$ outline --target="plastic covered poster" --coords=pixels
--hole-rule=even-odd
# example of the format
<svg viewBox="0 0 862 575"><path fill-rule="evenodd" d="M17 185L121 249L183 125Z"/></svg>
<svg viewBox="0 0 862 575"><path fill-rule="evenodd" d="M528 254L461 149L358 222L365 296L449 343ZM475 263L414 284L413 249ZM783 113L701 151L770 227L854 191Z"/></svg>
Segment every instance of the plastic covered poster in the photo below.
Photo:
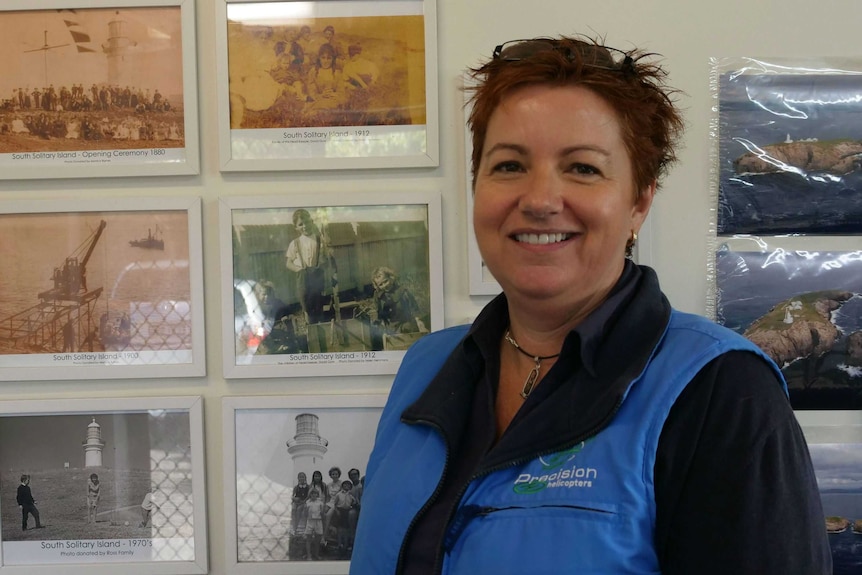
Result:
<svg viewBox="0 0 862 575"><path fill-rule="evenodd" d="M862 548L858 541L862 532L862 443L816 443L809 440L809 449L826 520L826 526L833 559L833 575L854 575L862 571ZM806 439L811 435L806 429Z"/></svg>
<svg viewBox="0 0 862 575"><path fill-rule="evenodd" d="M791 403L795 409L862 409L862 251L841 249L839 241L822 250L798 249L792 243L800 238L777 238L770 245L762 239L733 239L720 246L715 257L716 294L715 315L717 321L753 341L780 366L789 386Z"/></svg>
<svg viewBox="0 0 862 575"><path fill-rule="evenodd" d="M713 136L715 140L717 195L716 231L720 235L747 234L769 235L791 233L821 235L862 233L862 59L802 61L765 61L752 58L713 59L712 91L715 98Z"/></svg>

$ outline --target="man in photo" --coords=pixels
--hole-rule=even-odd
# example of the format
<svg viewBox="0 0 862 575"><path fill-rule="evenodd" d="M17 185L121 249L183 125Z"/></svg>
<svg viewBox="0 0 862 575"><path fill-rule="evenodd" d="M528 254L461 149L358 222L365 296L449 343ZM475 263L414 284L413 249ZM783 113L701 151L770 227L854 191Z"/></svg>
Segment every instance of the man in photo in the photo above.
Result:
<svg viewBox="0 0 862 575"><path fill-rule="evenodd" d="M35 528L42 528L39 512L35 504L36 503L32 495L30 486L30 475L23 474L20 478L20 484L17 489L17 502L22 511L22 530L27 530L28 516L32 514L35 521Z"/></svg>
<svg viewBox="0 0 862 575"><path fill-rule="evenodd" d="M141 518L142 520L138 527L146 527L151 520L152 515L152 511L155 505L153 499L153 489L152 489L146 493L141 504Z"/></svg>
<svg viewBox="0 0 862 575"><path fill-rule="evenodd" d="M414 295L407 286L402 285L396 272L387 266L380 266L373 271L371 278L374 290L373 299L376 318L372 323L371 342L373 350L386 350L385 340L388 335L412 333L429 333L421 317L422 313Z"/></svg>
<svg viewBox="0 0 862 575"><path fill-rule="evenodd" d="M362 46L358 44L353 44L348 47L348 61L344 64L343 71L343 77L348 86L357 89L367 90L373 85L379 76L379 70L376 64L370 60L362 56Z"/></svg>

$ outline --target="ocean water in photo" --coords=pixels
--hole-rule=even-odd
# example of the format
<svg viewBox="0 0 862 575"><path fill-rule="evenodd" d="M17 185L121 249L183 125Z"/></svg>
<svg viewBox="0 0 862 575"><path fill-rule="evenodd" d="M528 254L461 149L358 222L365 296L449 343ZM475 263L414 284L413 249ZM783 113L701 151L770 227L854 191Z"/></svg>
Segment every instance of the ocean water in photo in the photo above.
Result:
<svg viewBox="0 0 862 575"><path fill-rule="evenodd" d="M145 212L115 212L72 214L22 214L0 215L0 227L3 231L0 243L0 264L6 272L0 275L0 321L39 305L40 295L55 288L54 275L65 267L68 258L76 258L79 265L85 263L86 292L102 289L94 308L95 322L105 313L112 322L124 314L143 323L142 314L153 315L161 309L172 308L166 316L186 310L189 321L190 282L187 213L183 211ZM152 235L163 241L163 249L151 249L131 245ZM107 223L97 240L95 235L102 219ZM138 349L146 346L143 340Z"/></svg>
<svg viewBox="0 0 862 575"><path fill-rule="evenodd" d="M734 161L749 152L769 157L768 163L776 164L763 149L774 144L813 142L815 149L827 148L833 143L844 140L855 141L862 139L862 76L808 73L796 75L768 74L730 76L726 74L721 77L719 100L719 170L718 233L724 235L745 233L760 234L798 233L845 234L862 232L862 161L851 161L848 168L832 170L805 170L796 166L782 167L782 172L736 171Z"/></svg>

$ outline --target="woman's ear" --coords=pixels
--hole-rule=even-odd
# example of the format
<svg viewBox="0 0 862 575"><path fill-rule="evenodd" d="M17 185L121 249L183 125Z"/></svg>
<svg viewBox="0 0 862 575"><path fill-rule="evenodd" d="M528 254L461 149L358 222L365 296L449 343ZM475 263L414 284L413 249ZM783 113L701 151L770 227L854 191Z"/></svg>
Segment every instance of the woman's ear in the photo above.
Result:
<svg viewBox="0 0 862 575"><path fill-rule="evenodd" d="M647 186L640 190L635 200L632 210L632 230L638 233L650 210L657 188L657 182L654 180Z"/></svg>

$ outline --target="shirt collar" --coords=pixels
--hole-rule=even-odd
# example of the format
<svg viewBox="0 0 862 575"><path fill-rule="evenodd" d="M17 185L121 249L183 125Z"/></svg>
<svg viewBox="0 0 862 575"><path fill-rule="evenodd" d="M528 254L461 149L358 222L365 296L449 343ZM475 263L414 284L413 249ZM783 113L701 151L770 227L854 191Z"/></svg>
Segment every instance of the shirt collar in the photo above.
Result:
<svg viewBox="0 0 862 575"><path fill-rule="evenodd" d="M626 260L622 274L606 299L569 333L563 346L562 354L577 353L580 357L582 365L593 377L597 376L595 365L597 353L606 332L617 318L626 303L633 295L642 276L640 268L631 261ZM485 362L499 362L500 347L500 338L509 324L507 301L505 294L501 293L486 306L473 323L465 341L465 349L468 354L480 353Z"/></svg>

